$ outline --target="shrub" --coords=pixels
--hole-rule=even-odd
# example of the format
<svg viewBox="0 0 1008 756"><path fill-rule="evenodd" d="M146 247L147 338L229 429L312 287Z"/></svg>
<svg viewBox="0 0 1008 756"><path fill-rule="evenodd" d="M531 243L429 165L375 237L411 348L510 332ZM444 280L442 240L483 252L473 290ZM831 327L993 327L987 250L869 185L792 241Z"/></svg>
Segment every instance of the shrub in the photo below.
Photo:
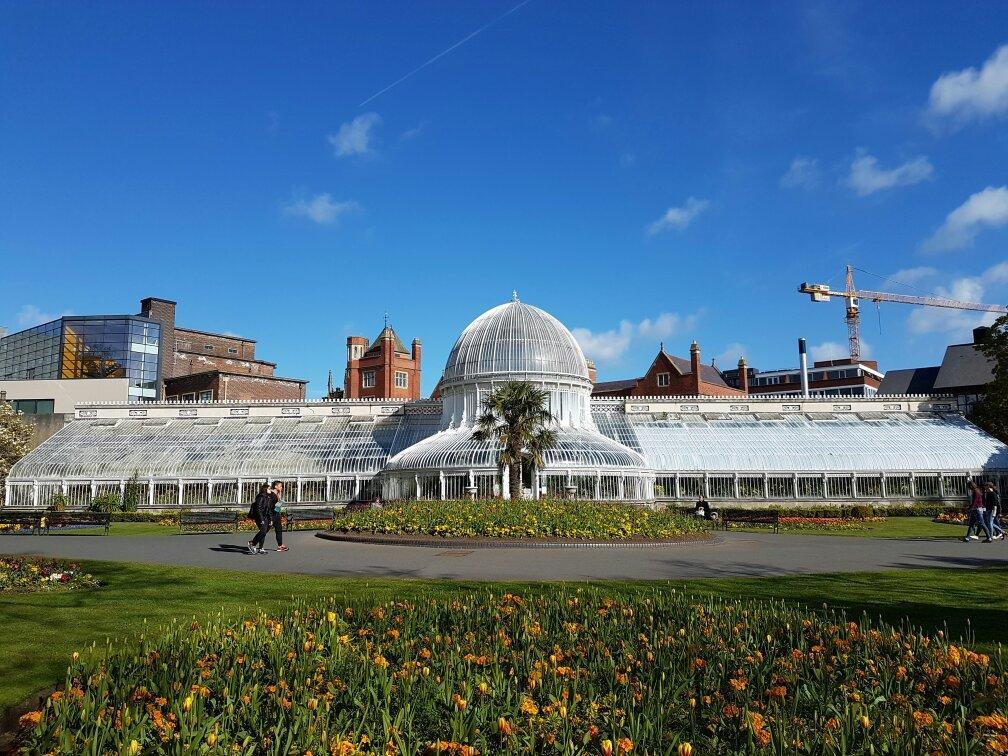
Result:
<svg viewBox="0 0 1008 756"><path fill-rule="evenodd" d="M124 493L121 505L122 512L127 513L137 512L144 493L144 488L139 482L139 472L135 470L129 481L125 484Z"/></svg>
<svg viewBox="0 0 1008 756"><path fill-rule="evenodd" d="M488 499L472 501L406 501L390 503L381 508L358 511L336 510L332 524L337 531L391 534L418 534L444 537L526 539L566 538L571 539L629 539L642 538L667 539L684 535L705 533L706 527L701 521L684 515L672 508L654 510L628 503L544 499L538 500L515 500Z"/></svg>
<svg viewBox="0 0 1008 756"><path fill-rule="evenodd" d="M298 602L283 616L259 615L240 624L181 622L145 634L135 643L109 646L73 657L64 683L39 710L23 716L19 745L26 753L173 753L483 753L745 753L977 753L1008 742L1008 676L1001 656L988 657L937 636L826 611L813 612L781 602L697 599L666 587L639 590L626 599L612 600L599 590L558 588L538 597L476 593L459 600L427 599L378 605Z"/></svg>
<svg viewBox="0 0 1008 756"><path fill-rule="evenodd" d="M121 500L119 495L114 493L109 493L96 496L92 501L89 508L91 511L103 513L111 513L121 508Z"/></svg>
<svg viewBox="0 0 1008 756"><path fill-rule="evenodd" d="M57 492L50 500L48 508L51 511L62 512L66 511L69 502L66 496L61 492Z"/></svg>

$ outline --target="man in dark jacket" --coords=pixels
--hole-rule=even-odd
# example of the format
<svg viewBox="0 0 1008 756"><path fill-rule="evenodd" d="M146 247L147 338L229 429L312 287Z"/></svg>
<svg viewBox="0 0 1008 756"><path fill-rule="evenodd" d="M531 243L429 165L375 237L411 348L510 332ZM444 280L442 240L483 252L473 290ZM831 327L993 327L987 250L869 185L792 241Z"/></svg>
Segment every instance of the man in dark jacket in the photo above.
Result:
<svg viewBox="0 0 1008 756"><path fill-rule="evenodd" d="M999 539L1003 539L1005 536L999 520L1000 497L994 483L986 483L984 494L984 502L990 531L992 532L992 538Z"/></svg>
<svg viewBox="0 0 1008 756"><path fill-rule="evenodd" d="M268 553L264 547L265 538L273 521L273 512L274 500L268 484L263 484L251 510L255 513L255 520L258 527L258 533L248 544L250 554L263 554Z"/></svg>

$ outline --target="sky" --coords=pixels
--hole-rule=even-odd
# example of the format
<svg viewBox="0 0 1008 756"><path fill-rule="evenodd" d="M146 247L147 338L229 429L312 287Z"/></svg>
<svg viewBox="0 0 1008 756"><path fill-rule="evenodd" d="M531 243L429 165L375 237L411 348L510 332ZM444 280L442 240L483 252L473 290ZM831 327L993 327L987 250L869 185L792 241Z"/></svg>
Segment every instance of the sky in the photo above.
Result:
<svg viewBox="0 0 1008 756"><path fill-rule="evenodd" d="M733 368L741 355L760 370L794 366L797 336L805 336L815 357L842 357L847 344L842 301L816 305L796 291L804 280L842 287L844 264L853 264L860 287L993 303L1008 303L1008 3L966 3L526 2L72 3L5 2L0 33L0 324L10 332L65 314L135 313L145 295L177 300L180 325L256 338L259 357L278 363L278 375L310 379L309 397L321 397L329 369L341 383L347 335L377 336L386 313L402 340L422 339L425 394L433 390L454 340L471 319L512 296L549 311L572 330L604 380L643 375L659 347L686 358L695 338L706 362ZM946 344L968 341L982 314L863 302L863 350L887 369L939 364Z"/></svg>

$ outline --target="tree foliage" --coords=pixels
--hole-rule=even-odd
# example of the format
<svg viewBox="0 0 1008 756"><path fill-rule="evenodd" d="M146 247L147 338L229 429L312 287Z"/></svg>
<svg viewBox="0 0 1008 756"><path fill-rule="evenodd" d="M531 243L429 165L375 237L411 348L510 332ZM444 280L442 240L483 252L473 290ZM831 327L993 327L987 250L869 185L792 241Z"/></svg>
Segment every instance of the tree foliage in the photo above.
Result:
<svg viewBox="0 0 1008 756"><path fill-rule="evenodd" d="M2 485L13 465L30 451L32 447L34 432L32 425L23 419L7 401L0 401L0 485Z"/></svg>
<svg viewBox="0 0 1008 756"><path fill-rule="evenodd" d="M543 453L557 443L557 433L549 427L553 419L547 407L548 392L527 381L513 381L505 384L486 397L483 404L483 414L479 417L477 430L472 437L478 441L494 440L499 444L499 465L508 467L510 498L519 500L522 491L521 478L523 458L531 461L538 467L543 466Z"/></svg>
<svg viewBox="0 0 1008 756"><path fill-rule="evenodd" d="M971 420L1003 442L1008 443L1008 315L1003 315L995 322L985 337L977 344L977 348L993 362L993 380L986 388L984 397L974 405L971 415Z"/></svg>

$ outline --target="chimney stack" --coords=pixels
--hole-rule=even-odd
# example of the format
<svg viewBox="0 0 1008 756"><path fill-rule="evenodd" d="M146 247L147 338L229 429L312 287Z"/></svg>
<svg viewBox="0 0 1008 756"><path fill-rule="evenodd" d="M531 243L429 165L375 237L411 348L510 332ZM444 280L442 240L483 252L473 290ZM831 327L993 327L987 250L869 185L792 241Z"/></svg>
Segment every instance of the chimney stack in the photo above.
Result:
<svg viewBox="0 0 1008 756"><path fill-rule="evenodd" d="M695 389L694 394L700 396L701 365L700 361L701 351L698 343L694 340L691 345L690 352L691 370L693 378L693 382Z"/></svg>
<svg viewBox="0 0 1008 756"><path fill-rule="evenodd" d="M739 381L739 389L745 394L749 393L747 365L746 359L743 355L738 361Z"/></svg>

